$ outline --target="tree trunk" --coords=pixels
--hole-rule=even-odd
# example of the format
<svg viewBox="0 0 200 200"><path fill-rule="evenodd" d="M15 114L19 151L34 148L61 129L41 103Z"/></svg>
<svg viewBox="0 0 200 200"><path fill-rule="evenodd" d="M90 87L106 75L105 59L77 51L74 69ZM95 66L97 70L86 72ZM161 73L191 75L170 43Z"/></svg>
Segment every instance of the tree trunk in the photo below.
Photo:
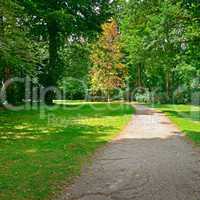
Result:
<svg viewBox="0 0 200 200"><path fill-rule="evenodd" d="M107 91L107 102L110 102L110 93L111 92Z"/></svg>
<svg viewBox="0 0 200 200"><path fill-rule="evenodd" d="M0 36L1 40L4 35L4 26L3 19L3 15L1 15L0 18Z"/></svg>
<svg viewBox="0 0 200 200"><path fill-rule="evenodd" d="M166 89L167 99L167 103L170 103L172 99L172 79L171 74L168 70L166 73Z"/></svg>
<svg viewBox="0 0 200 200"><path fill-rule="evenodd" d="M3 64L5 65L1 66L2 68L2 72L1 70L2 76L0 80L2 84L2 86L3 86L5 82L11 78L11 72L10 68L7 65ZM0 18L0 42L2 42L3 44L4 40L4 27L5 29L4 24L4 20L3 13L1 13ZM12 103L13 103L13 89L10 87L9 86L6 90L7 102Z"/></svg>
<svg viewBox="0 0 200 200"><path fill-rule="evenodd" d="M137 65L137 87L142 87L142 64L141 63Z"/></svg>
<svg viewBox="0 0 200 200"><path fill-rule="evenodd" d="M49 42L49 63L46 74L45 86L46 88L54 86L56 86L57 82L57 74L56 70L58 66L59 63L58 62L59 57L58 54L59 44L58 37L58 33L55 29L56 25L57 24L51 23L48 24ZM52 105L55 97L55 93L52 91L50 91L46 94L45 99L45 103L48 105Z"/></svg>

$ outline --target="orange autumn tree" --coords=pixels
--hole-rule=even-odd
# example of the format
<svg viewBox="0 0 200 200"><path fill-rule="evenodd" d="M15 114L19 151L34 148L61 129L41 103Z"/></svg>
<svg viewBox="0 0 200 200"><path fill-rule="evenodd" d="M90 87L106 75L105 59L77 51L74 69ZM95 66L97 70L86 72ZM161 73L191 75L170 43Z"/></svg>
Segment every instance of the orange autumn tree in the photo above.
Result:
<svg viewBox="0 0 200 200"><path fill-rule="evenodd" d="M117 24L115 20L105 23L101 26L103 31L98 40L92 47L91 55L90 56L93 66L90 72L91 87L93 94L100 92L104 95L106 95L108 102L112 94L115 89L123 88L125 85L125 78L127 75L128 71L126 67L122 62L122 55L119 40L119 33Z"/></svg>

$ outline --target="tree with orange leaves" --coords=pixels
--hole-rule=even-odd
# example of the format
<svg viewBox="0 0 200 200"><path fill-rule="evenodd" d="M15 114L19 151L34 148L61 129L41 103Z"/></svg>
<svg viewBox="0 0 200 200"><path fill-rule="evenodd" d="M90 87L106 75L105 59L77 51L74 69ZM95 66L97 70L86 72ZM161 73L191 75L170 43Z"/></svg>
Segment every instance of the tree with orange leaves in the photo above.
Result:
<svg viewBox="0 0 200 200"><path fill-rule="evenodd" d="M98 40L92 47L92 51L90 56L93 66L90 72L91 87L93 94L100 92L104 95L106 95L108 101L109 101L113 91L116 89L123 88L125 85L125 77L127 77L128 70L124 64L122 64L122 55L119 40L119 33L117 24L115 20L105 23L101 26L103 31Z"/></svg>

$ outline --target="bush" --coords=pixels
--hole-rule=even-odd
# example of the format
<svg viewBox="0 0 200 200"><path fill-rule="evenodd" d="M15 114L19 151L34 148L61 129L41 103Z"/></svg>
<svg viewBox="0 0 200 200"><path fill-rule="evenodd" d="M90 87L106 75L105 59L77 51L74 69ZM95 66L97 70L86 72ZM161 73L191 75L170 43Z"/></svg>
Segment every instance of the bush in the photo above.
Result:
<svg viewBox="0 0 200 200"><path fill-rule="evenodd" d="M151 101L151 96L150 92L146 92L144 93L136 93L135 96L135 100L139 102L150 103Z"/></svg>
<svg viewBox="0 0 200 200"><path fill-rule="evenodd" d="M86 91L87 89L85 85L83 85L85 84L76 79L72 78L67 78L62 84L62 86L60 87L63 91L65 95L66 99L76 100L79 99L84 99L86 95L87 91Z"/></svg>

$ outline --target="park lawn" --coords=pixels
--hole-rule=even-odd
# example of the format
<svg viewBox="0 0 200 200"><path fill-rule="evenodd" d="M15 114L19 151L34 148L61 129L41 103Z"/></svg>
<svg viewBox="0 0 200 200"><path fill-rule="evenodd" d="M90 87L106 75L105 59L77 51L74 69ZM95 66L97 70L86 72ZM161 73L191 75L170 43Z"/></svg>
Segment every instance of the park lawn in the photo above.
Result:
<svg viewBox="0 0 200 200"><path fill-rule="evenodd" d="M177 125L181 131L186 134L187 137L193 141L198 144L200 144L200 106L184 105L155 105L155 107L164 112L169 117L171 121Z"/></svg>
<svg viewBox="0 0 200 200"><path fill-rule="evenodd" d="M51 199L63 188L63 184L67 184L74 177L80 174L81 168L84 162L89 161L89 159L96 149L109 141L118 134L129 121L133 112L133 108L128 105L116 103L110 104L103 103L92 105L88 104L66 105L47 112L46 113L37 111L0 111L0 200L40 200Z"/></svg>

